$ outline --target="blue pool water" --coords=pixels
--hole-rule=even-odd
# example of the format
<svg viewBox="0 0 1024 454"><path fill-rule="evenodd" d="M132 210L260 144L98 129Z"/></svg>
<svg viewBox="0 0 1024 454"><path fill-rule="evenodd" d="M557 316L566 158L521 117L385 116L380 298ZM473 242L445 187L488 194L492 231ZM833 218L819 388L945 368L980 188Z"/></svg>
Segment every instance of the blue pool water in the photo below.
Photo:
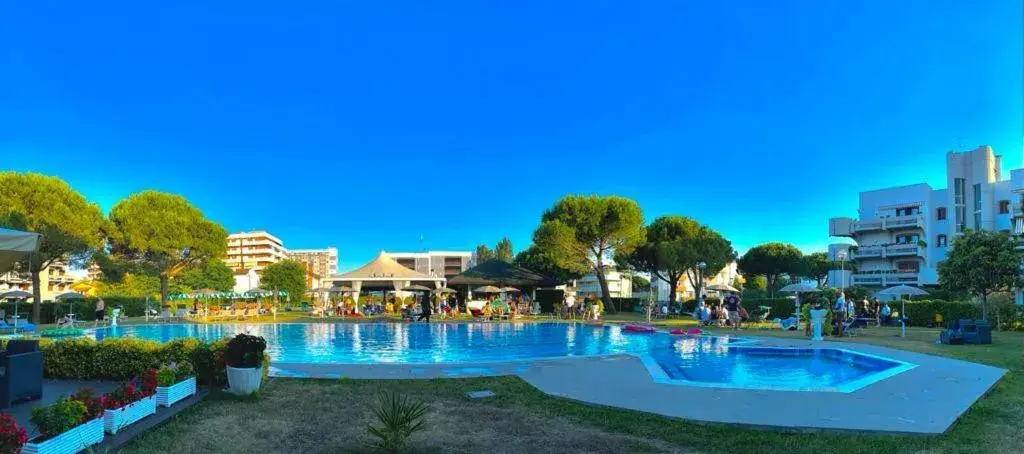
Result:
<svg viewBox="0 0 1024 454"><path fill-rule="evenodd" d="M799 390L850 391L905 369L907 365L897 361L836 349L790 349L758 347L751 340L727 337L678 337L663 333L649 334L626 333L614 326L603 327L561 323L404 324L392 323L312 323L307 324L187 324L132 325L95 330L96 339L128 336L163 341L185 337L213 340L244 332L266 337L271 360L282 363L317 363L368 364L391 363L414 364L499 362L573 356L602 355L624 353L640 355L656 379L668 382L685 382L697 385Z"/></svg>

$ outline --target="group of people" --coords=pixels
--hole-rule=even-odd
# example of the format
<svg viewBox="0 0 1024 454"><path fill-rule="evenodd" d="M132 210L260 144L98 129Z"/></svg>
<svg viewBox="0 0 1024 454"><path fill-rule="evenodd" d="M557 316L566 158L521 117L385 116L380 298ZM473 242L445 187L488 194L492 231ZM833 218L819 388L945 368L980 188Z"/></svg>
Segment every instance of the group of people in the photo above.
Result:
<svg viewBox="0 0 1024 454"><path fill-rule="evenodd" d="M596 295L591 294L584 298L581 304L577 304L576 298L573 293L566 293L563 305L564 305L565 316L570 317L578 317L585 320L592 320L597 321L603 311L604 307L602 301L597 298Z"/></svg>
<svg viewBox="0 0 1024 454"><path fill-rule="evenodd" d="M840 291L837 297L833 308L834 312L842 314L841 319L845 319L861 317L869 319L874 319L876 326L888 325L892 319L898 320L900 315L898 311L894 311L887 302L882 304L877 298L868 299L864 297L861 302L860 307L851 300L847 301L844 292Z"/></svg>
<svg viewBox="0 0 1024 454"><path fill-rule="evenodd" d="M743 320L749 318L746 310L742 307L740 295L734 292L728 292L717 305L713 304L706 304L704 296L700 296L696 303L693 316L701 324L705 326L715 323L720 327L729 326L736 330L742 329L742 324Z"/></svg>

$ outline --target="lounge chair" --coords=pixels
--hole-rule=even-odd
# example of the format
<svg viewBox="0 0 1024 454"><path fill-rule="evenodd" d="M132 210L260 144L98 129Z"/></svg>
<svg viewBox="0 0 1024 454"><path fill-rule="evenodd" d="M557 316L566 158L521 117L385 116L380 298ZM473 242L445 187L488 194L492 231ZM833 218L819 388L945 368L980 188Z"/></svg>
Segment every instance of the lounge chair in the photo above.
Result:
<svg viewBox="0 0 1024 454"><path fill-rule="evenodd" d="M785 319L774 319L774 322L778 324L779 328L783 330L797 330L799 323L799 317L790 317Z"/></svg>
<svg viewBox="0 0 1024 454"><path fill-rule="evenodd" d="M8 342L5 350L0 353L0 397L0 408L9 408L13 402L38 399L42 397L43 377L43 354L39 349L38 340L23 340L13 339Z"/></svg>
<svg viewBox="0 0 1024 454"><path fill-rule="evenodd" d="M184 321L185 319L188 315L188 310L183 308L178 308L175 313L174 318L179 320Z"/></svg>
<svg viewBox="0 0 1024 454"><path fill-rule="evenodd" d="M164 309L153 319L156 321L162 321L166 322L171 320L173 318L172 314L169 309Z"/></svg>

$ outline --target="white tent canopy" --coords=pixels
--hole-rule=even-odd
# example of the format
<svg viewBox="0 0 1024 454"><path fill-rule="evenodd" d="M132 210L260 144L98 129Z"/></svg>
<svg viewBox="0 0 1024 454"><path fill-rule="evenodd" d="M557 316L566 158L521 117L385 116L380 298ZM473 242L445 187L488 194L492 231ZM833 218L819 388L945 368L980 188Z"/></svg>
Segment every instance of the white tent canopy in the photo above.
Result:
<svg viewBox="0 0 1024 454"><path fill-rule="evenodd" d="M26 255L37 250L39 241L39 233L34 233L0 228L0 273L10 271L18 261L24 259Z"/></svg>
<svg viewBox="0 0 1024 454"><path fill-rule="evenodd" d="M443 287L446 280L444 277L436 277L421 273L403 266L382 250L375 259L358 269L345 273L327 277L323 281L338 285L343 284L351 287L353 294L353 300L356 312L360 312L358 303L359 293L364 287L368 289L392 289L398 294L404 289L416 283L427 284L433 284L435 289Z"/></svg>

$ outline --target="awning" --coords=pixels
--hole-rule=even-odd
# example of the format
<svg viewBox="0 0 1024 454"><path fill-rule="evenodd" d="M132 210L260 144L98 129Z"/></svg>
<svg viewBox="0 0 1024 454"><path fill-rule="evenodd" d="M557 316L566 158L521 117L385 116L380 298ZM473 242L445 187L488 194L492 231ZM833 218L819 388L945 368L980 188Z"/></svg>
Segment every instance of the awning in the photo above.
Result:
<svg viewBox="0 0 1024 454"><path fill-rule="evenodd" d="M0 274L11 270L17 262L25 258L28 254L37 250L39 241L39 234L37 233L0 228Z"/></svg>

